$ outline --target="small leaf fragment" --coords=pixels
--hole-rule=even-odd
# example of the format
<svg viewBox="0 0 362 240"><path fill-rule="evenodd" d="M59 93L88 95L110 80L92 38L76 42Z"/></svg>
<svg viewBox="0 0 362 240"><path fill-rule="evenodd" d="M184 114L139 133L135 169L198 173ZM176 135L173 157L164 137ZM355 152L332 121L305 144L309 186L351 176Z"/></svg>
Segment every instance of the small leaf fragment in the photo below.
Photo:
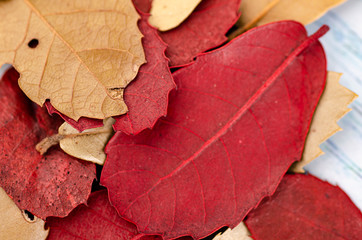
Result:
<svg viewBox="0 0 362 240"><path fill-rule="evenodd" d="M301 173L304 173L303 167L312 161L323 153L319 146L321 144L338 131L341 129L336 122L351 110L348 106L357 96L356 94L339 84L339 81L341 74L333 72L328 72L325 90L320 100L315 112L308 135L307 137L303 154L301 161L295 162L289 171Z"/></svg>
<svg viewBox="0 0 362 240"><path fill-rule="evenodd" d="M61 125L59 129L59 135L63 136L59 143L61 148L68 154L77 158L88 161L93 162L100 165L103 165L106 158L104 151L104 149L108 141L114 133L112 125L115 121L112 117L104 120L104 126L97 128L88 129L82 132L81 133L66 122Z"/></svg>
<svg viewBox="0 0 362 240"><path fill-rule="evenodd" d="M44 240L47 238L49 231L44 229L45 222L35 216L29 221L23 211L18 208L11 198L7 195L5 191L0 187L0 239L7 240Z"/></svg>
<svg viewBox="0 0 362 240"><path fill-rule="evenodd" d="M213 239L214 240L254 240L250 237L250 233L247 228L243 222L242 222L234 228L232 229L227 229L224 233L216 235Z"/></svg>
<svg viewBox="0 0 362 240"><path fill-rule="evenodd" d="M54 0L50 1L30 0L0 1L0 14L6 21L0 21L0 64L7 63L13 64L20 74L19 85L26 95L33 101L42 106L48 98L55 108L72 119L77 120L82 116L101 119L126 113L127 107L123 99L123 89L136 77L139 67L146 62L141 40L142 36L137 26L139 17L133 5L131 0L111 0L103 2L95 0L74 1L70 0Z"/></svg>
<svg viewBox="0 0 362 240"><path fill-rule="evenodd" d="M172 29L176 27L180 24L188 17L201 1L202 0L181 0L183 1L177 0L152 0L152 7L150 13L151 15L149 19L150 24L157 28L161 31L166 31Z"/></svg>

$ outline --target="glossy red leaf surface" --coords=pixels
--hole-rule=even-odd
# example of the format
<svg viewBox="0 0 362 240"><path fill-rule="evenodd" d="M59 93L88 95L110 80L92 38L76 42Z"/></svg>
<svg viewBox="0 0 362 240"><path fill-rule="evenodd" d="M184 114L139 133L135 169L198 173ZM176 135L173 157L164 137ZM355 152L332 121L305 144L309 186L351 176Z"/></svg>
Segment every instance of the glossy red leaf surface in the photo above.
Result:
<svg viewBox="0 0 362 240"><path fill-rule="evenodd" d="M284 174L293 162L300 159L312 115L325 85L326 71L325 55L318 38L329 29L325 26L308 39L305 29L301 24L291 21L284 21L256 28L237 38L224 47L199 57L195 63L176 72L174 78L178 88L171 93L168 116L157 123L153 131L144 131L134 137L128 136L119 132L113 137L106 148L107 158L101 177L101 184L108 188L111 203L123 217L137 224L139 232L163 235L165 239L188 235L198 238L204 237L223 226L236 226L251 209L264 197L272 194Z"/></svg>
<svg viewBox="0 0 362 240"><path fill-rule="evenodd" d="M162 238L155 236L150 236L139 234L135 225L119 217L116 211L111 205L108 200L107 190L103 190L92 193L90 196L87 205L82 205L73 210L67 217L61 218L51 217L47 219L47 226L51 227L47 240L74 240L78 239L91 240L95 239L120 240L142 239L143 240L157 240Z"/></svg>
<svg viewBox="0 0 362 240"><path fill-rule="evenodd" d="M159 33L164 42L169 46L166 51L166 55L170 60L170 65L174 67L189 64L198 54L214 48L224 43L227 39L225 35L230 28L235 24L239 16L238 12L241 0L203 0L194 11L183 23L173 30ZM148 0L132 0L138 10L148 12L151 7L152 1Z"/></svg>
<svg viewBox="0 0 362 240"><path fill-rule="evenodd" d="M5 73L0 82L0 99L1 103L0 120L0 168L1 174L0 185L21 209L25 209L44 219L48 216L65 216L78 205L86 201L90 193L92 182L95 177L95 168L94 164L80 161L63 153L59 148L53 148L46 154L42 157L35 149L35 145L45 137L56 133L59 125L59 119L52 120L46 110L34 105L25 96L19 88L17 82L19 75L13 68Z"/></svg>
<svg viewBox="0 0 362 240"><path fill-rule="evenodd" d="M139 27L144 36L143 43L147 63L141 66L137 76L125 90L125 101L129 109L128 113L121 116L115 117L116 121L113 128L117 131L121 131L127 134L136 134L145 129L153 127L158 118L165 116L167 112L168 98L169 92L176 87L168 66L168 60L165 56L166 45L157 34L157 30L151 27L147 22L148 16L141 14L142 18L139 23ZM86 118L82 118L77 122L59 113L47 102L47 106L51 113L56 113L61 115L64 120L80 131L90 128L98 127L103 125L101 120Z"/></svg>
<svg viewBox="0 0 362 240"><path fill-rule="evenodd" d="M345 239L354 240L358 240L362 239L362 215L359 209L354 205L346 194L339 188L322 181L310 175L296 174L298 175L286 175L271 198L265 201L248 215L246 222L254 240L271 240L275 239L302 240L308 239L323 240L340 240Z"/></svg>

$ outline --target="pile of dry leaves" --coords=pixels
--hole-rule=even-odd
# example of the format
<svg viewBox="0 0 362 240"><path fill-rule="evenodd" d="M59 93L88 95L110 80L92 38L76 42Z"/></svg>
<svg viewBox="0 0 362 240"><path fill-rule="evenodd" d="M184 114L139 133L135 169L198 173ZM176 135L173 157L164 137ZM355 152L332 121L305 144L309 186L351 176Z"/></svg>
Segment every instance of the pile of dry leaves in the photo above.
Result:
<svg viewBox="0 0 362 240"><path fill-rule="evenodd" d="M0 64L9 63L15 67L6 72L0 82L0 166L1 214L0 239L144 239L197 239L204 238L221 240L260 239L362 239L362 214L340 189L303 173L303 166L322 153L318 146L340 128L335 122L346 113L356 95L338 84L340 73L327 72L325 53L319 39L329 30L326 25L309 37L303 25L312 21L343 0L182 0L78 0L1 0L0 5Z"/></svg>

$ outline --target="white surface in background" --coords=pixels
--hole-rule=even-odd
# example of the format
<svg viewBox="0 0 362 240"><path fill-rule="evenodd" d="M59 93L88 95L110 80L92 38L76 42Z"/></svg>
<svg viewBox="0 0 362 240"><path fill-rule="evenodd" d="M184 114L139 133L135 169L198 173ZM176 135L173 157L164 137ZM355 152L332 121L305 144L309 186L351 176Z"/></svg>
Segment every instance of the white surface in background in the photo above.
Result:
<svg viewBox="0 0 362 240"><path fill-rule="evenodd" d="M350 105L353 110L337 123L343 128L343 131L339 132L322 144L321 149L326 153L305 167L308 172L318 177L342 188L350 197L359 208L362 209L362 0L349 0L344 4L334 9L315 22L306 27L311 34L324 24L327 24L331 29L321 40L326 52L328 63L328 70L343 73L340 83L361 96Z"/></svg>
<svg viewBox="0 0 362 240"><path fill-rule="evenodd" d="M326 51L328 62L328 70L344 73L341 80L341 84L352 90L361 96L351 106L353 110L338 123L344 130L338 133L321 145L322 149L326 154L318 158L306 167L307 171L312 174L335 185L340 186L351 198L358 207L362 210L362 0L349 0L344 4L332 10L323 17L307 27L310 33L315 32L321 25L326 24L330 26L331 30L321 40ZM6 65L0 68L0 78L4 72L11 65Z"/></svg>

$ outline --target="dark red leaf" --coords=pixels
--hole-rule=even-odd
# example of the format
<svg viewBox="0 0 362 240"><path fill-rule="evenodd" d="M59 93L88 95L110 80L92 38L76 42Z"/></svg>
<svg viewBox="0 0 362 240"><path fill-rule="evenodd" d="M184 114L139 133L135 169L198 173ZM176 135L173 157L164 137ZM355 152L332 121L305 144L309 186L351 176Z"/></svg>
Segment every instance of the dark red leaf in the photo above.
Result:
<svg viewBox="0 0 362 240"><path fill-rule="evenodd" d="M167 239L187 235L197 238L203 237L225 225L233 227L264 197L272 194L284 174L293 162L300 159L312 115L325 85L326 71L325 55L318 38L328 30L326 26L308 39L305 29L301 24L291 21L284 21L256 28L237 38L223 48L200 56L195 63L176 72L173 76L179 89L170 95L170 104L167 118L160 120L153 131L146 130L134 137L118 132L109 143L106 150L108 156L101 178L101 184L108 188L111 202L122 216L136 223L140 232L163 235Z"/></svg>
<svg viewBox="0 0 362 240"><path fill-rule="evenodd" d="M248 215L246 222L254 240L277 240L281 239L296 240L316 239L317 240L340 240L344 239L353 240L358 240L362 239L362 215L360 211L340 188L333 186L312 176L308 175L296 174L298 175L285 175L274 195L269 199L265 201Z"/></svg>
<svg viewBox="0 0 362 240"><path fill-rule="evenodd" d="M0 120L1 124L0 131L0 168L1 174L0 185L21 209L25 209L44 219L48 216L65 216L74 208L78 205L86 201L90 193L92 181L95 177L95 169L94 165L86 162L81 162L67 155L61 150L57 148L51 150L45 156L41 156L35 149L35 145L46 136L56 133L60 121L52 121L46 110L34 105L25 96L19 88L17 82L19 75L14 69L9 69L0 81L0 97L1 105Z"/></svg>
<svg viewBox="0 0 362 240"><path fill-rule="evenodd" d="M54 113L59 115L62 119L81 132L87 129L101 127L103 126L103 121L98 119L94 119L83 117L82 117L77 121L74 120L61 113L53 107L49 101L48 100L45 104L46 107L49 113L53 115Z"/></svg>
<svg viewBox="0 0 362 240"><path fill-rule="evenodd" d="M142 18L139 23L139 27L144 36L143 41L143 45L147 62L146 64L142 65L137 76L125 90L125 101L129 109L128 113L119 117L115 117L116 121L113 128L117 131L121 131L127 134L137 134L145 129L153 127L158 118L166 115L167 111L168 97L169 93L175 86L172 76L168 67L168 60L164 54L166 46L157 34L157 30L151 27L147 22L148 17L142 13ZM102 126L102 121L94 119L82 118L77 122L73 120L61 115L63 119L80 131L90 128ZM47 107L52 112L59 113L48 103Z"/></svg>
<svg viewBox="0 0 362 240"><path fill-rule="evenodd" d="M190 63L198 54L214 48L224 43L227 39L225 35L229 29L233 26L239 17L238 11L241 0L203 0L200 4L194 11L181 25L174 29L166 32L160 32L160 36L167 45L166 56L170 58L170 63L172 67L183 66ZM147 13L150 10L152 1L150 0L133 0L136 8Z"/></svg>
<svg viewBox="0 0 362 240"><path fill-rule="evenodd" d="M51 217L47 219L47 225L51 228L47 240L60 240L87 239L128 240L134 239L153 240L162 239L156 236L149 236L138 233L135 225L119 217L116 211L111 205L108 200L107 190L101 190L91 194L87 204L79 206L75 209L65 218L59 218Z"/></svg>

